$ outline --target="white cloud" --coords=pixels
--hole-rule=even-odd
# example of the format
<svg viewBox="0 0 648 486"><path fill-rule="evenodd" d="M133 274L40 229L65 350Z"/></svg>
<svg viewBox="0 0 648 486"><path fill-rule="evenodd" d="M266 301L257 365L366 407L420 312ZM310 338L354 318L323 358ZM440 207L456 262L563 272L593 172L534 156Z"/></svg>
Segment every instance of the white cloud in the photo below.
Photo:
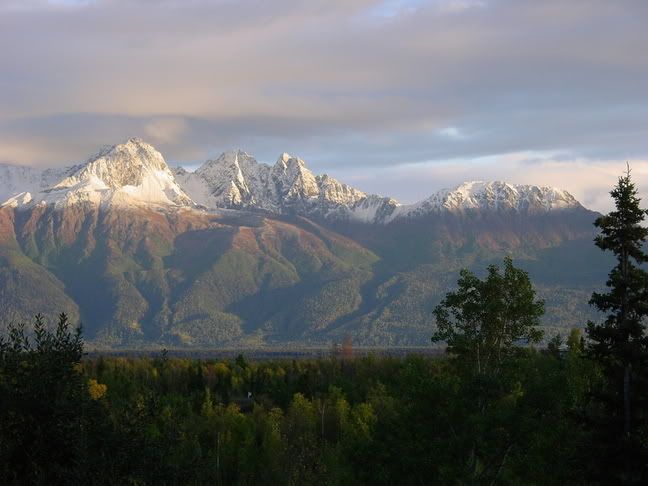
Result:
<svg viewBox="0 0 648 486"><path fill-rule="evenodd" d="M186 134L188 127L186 122L183 118L163 117L159 117L154 119L145 126L144 129L146 136L151 138L152 143L172 144L180 142L182 137Z"/></svg>

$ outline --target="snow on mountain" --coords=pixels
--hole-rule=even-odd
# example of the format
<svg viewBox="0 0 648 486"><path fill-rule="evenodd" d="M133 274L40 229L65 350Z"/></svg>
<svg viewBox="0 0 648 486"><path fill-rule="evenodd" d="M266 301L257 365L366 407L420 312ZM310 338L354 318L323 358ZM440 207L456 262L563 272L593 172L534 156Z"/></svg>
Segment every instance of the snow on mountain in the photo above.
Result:
<svg viewBox="0 0 648 486"><path fill-rule="evenodd" d="M261 209L276 213L315 214L325 216L348 217L352 219L364 218L364 212L352 210L360 203L367 202L368 195L326 175L314 175L306 166L304 161L285 153L281 154L276 163L272 166L258 162L248 154L239 150L224 153L215 160L209 160L193 173L180 168L175 169L175 175L182 188L198 203L210 208Z"/></svg>
<svg viewBox="0 0 648 486"><path fill-rule="evenodd" d="M184 206L194 206L193 202L179 186L161 154L151 146L138 139L130 139L125 143L104 148L85 163L63 172L56 183L48 184L57 174L52 174L41 177L41 183L38 187L26 185L27 189L8 200L4 205L17 206L43 204L52 204L60 206L84 202L94 204L106 204L123 206L145 204Z"/></svg>
<svg viewBox="0 0 648 486"><path fill-rule="evenodd" d="M339 219L355 222L379 224L385 224L392 220L397 212L401 205L398 201L392 198L375 195L368 195L367 197L348 207L341 213ZM332 218L335 215L331 214Z"/></svg>
<svg viewBox="0 0 648 486"><path fill-rule="evenodd" d="M556 188L524 185L515 185L503 182L466 182L452 189L441 190L421 202L410 205L402 205L393 199L365 193L325 175L314 175L302 160L285 153L280 156L274 166L258 163L253 157L242 151L225 152L217 159L208 161L193 173L177 168L176 175L180 184L195 201L209 208L261 209L277 213L293 213L347 221L385 224L400 218L413 218L440 212L462 213L468 211L483 211L535 213L561 209L573 209L582 207L572 195Z"/></svg>
<svg viewBox="0 0 648 486"><path fill-rule="evenodd" d="M225 152L215 160L209 160L194 172L188 172L181 168L175 169L175 176L179 183L192 197L196 202L210 208L256 208L276 211L278 198L276 189L270 180L270 167L264 164L260 164L253 158L246 153L241 151Z"/></svg>
<svg viewBox="0 0 648 486"><path fill-rule="evenodd" d="M448 212L455 213L461 213L469 211L483 211L533 213L539 213L557 210L582 208L581 204L568 192L548 186L516 185L500 181L489 182L473 181L463 183L452 189L444 189L434 194L430 197L416 204L399 207L394 213L392 219L406 217L410 218L432 213Z"/></svg>
<svg viewBox="0 0 648 486"><path fill-rule="evenodd" d="M182 206L196 207L196 203L210 209L216 208L262 210L278 214L296 214L339 221L384 224L400 219L421 217L430 214L471 212L475 211L537 213L582 207L571 194L555 188L525 185L515 185L504 182L466 182L452 189L445 189L416 204L403 205L391 198L367 194L326 175L314 175L303 160L285 153L281 154L274 165L260 163L247 153L239 150L227 152L215 159L207 161L193 173L181 168L169 169L161 154L154 148L139 139L131 139L124 143L105 148L83 164L63 169L41 169L0 164L0 201L15 207L43 204L65 205L80 202L97 204Z"/></svg>
<svg viewBox="0 0 648 486"><path fill-rule="evenodd" d="M75 167L42 169L34 167L10 165L11 164L0 164L0 201L4 201L11 197L23 192L35 193L44 190L57 182L69 174Z"/></svg>

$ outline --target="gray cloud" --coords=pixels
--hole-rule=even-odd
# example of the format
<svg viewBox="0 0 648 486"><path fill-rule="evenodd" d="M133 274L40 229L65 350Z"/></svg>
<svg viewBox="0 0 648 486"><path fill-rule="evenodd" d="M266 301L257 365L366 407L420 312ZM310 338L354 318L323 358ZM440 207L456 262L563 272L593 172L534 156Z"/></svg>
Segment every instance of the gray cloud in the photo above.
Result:
<svg viewBox="0 0 648 486"><path fill-rule="evenodd" d="M430 0L239 1L173 0L0 0L0 160L23 164L61 164L85 158L99 146L137 135L151 141L173 162L195 163L230 147L241 147L270 162L284 149L310 160L316 170L357 177L369 166L374 177L363 181L363 189L385 192L379 177L395 170L411 181L403 186L418 194L426 189L424 173L438 180L441 169L457 178L480 173L480 178L515 177L527 166L506 164L507 154L539 152L562 156L535 173L540 184L554 179L560 165L616 163L625 159L647 160L648 106L648 30L648 2L640 0L610 1ZM494 162L481 164L485 156Z"/></svg>

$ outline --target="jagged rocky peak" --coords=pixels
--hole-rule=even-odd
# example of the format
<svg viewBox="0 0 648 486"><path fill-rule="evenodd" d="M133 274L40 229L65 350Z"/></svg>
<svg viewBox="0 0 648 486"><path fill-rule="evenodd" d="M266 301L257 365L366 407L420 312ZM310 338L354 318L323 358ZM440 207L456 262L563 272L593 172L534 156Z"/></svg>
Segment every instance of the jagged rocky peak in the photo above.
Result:
<svg viewBox="0 0 648 486"><path fill-rule="evenodd" d="M192 174L176 171L180 184L188 190L199 203L209 207L222 207L233 208L252 207L258 204L257 198L260 186L262 186L268 177L269 167L258 162L246 152L239 150L234 150L223 153L216 159L208 160Z"/></svg>
<svg viewBox="0 0 648 486"><path fill-rule="evenodd" d="M334 204L353 204L365 198L366 194L325 174L321 175L314 175L308 168L305 162L300 158L294 157L287 153L282 153L273 167L273 175L282 187L284 197L291 199L307 199L316 198Z"/></svg>
<svg viewBox="0 0 648 486"><path fill-rule="evenodd" d="M305 177L308 179L314 179L312 172L306 167L306 163L300 158L294 157L287 153L281 153L272 169L272 173L277 178L292 182L296 177Z"/></svg>
<svg viewBox="0 0 648 486"><path fill-rule="evenodd" d="M242 172L239 162L239 151L234 152L226 152L216 159L207 161L195 172L202 177L213 187L211 193L216 194L226 191L229 196L227 203L240 205L250 192L245 181L245 177Z"/></svg>
<svg viewBox="0 0 648 486"><path fill-rule="evenodd" d="M550 186L516 185L500 181L486 182L474 181L463 183L445 195L444 205L449 208L472 208L502 210L531 211L546 211L558 209L580 208L580 203L568 192Z"/></svg>
<svg viewBox="0 0 648 486"><path fill-rule="evenodd" d="M353 205L367 196L363 193L326 175L316 177L308 168L304 161L287 153L281 154L273 166L261 163L242 150L235 150L224 153L215 159L209 160L193 173L175 169L175 174L179 182L195 201L208 207L262 209L278 213L289 212L299 212L305 214L329 214L334 206L337 214L340 205Z"/></svg>
<svg viewBox="0 0 648 486"><path fill-rule="evenodd" d="M203 174L207 176L211 174L218 174L225 170L230 170L241 171L242 168L247 169L258 165L258 163L255 159L245 152L241 150L233 150L222 153L218 158L208 160L195 172L199 174Z"/></svg>
<svg viewBox="0 0 648 486"><path fill-rule="evenodd" d="M367 198L367 194L346 184L342 183L326 174L316 176L317 184L324 199L342 204L356 203Z"/></svg>
<svg viewBox="0 0 648 486"><path fill-rule="evenodd" d="M293 157L286 153L281 154L273 168L273 176L281 188L282 194L287 201L296 200L302 200L317 197L320 193L316 178L310 170L306 166L305 162L299 158Z"/></svg>
<svg viewBox="0 0 648 486"><path fill-rule="evenodd" d="M147 204L195 207L195 202L207 208L263 210L281 214L299 214L305 216L356 222L385 224L401 218L412 218L442 212L460 213L470 211L537 213L582 207L570 193L552 187L510 184L505 182L465 182L452 189L445 189L416 204L402 206L394 199L365 193L324 174L315 176L303 160L283 152L273 165L261 163L243 150L231 150L205 162L195 173L179 168L169 169L163 157L155 148L139 139L133 138L124 143L104 148L83 164L63 169L39 169L0 165L0 194L6 205L17 207L44 204L64 205L80 202L127 205Z"/></svg>
<svg viewBox="0 0 648 486"><path fill-rule="evenodd" d="M298 163L300 160L293 157L289 154L285 152L283 152L278 158L275 167L279 169L276 170L285 170L287 167L289 162L292 160ZM303 161L301 161L302 165L304 165Z"/></svg>

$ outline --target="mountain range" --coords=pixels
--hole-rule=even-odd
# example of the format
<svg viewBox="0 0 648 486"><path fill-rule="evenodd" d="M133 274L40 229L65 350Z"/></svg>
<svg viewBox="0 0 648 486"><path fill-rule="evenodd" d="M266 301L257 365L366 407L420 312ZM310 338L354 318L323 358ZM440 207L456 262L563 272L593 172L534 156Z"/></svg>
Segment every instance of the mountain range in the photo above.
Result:
<svg viewBox="0 0 648 486"><path fill-rule="evenodd" d="M314 175L303 160L283 152L274 165L260 163L243 151L227 152L192 171L169 167L157 149L137 138L103 149L86 162L65 168L45 169L0 165L0 310L6 319L23 320L40 311L48 316L64 311L84 323L87 340L100 346L135 347L156 344L205 347L299 343L324 344L348 334L360 345L415 345L427 343L434 329L430 310L456 281L459 268L467 267L479 272L508 254L529 271L548 309L545 324L550 332L583 324L593 314L586 304L590 293L603 283L610 262L593 246L595 212L586 209L566 191L554 188L494 182L467 182L435 193L416 204L404 205L392 198L365 193L326 175Z"/></svg>

